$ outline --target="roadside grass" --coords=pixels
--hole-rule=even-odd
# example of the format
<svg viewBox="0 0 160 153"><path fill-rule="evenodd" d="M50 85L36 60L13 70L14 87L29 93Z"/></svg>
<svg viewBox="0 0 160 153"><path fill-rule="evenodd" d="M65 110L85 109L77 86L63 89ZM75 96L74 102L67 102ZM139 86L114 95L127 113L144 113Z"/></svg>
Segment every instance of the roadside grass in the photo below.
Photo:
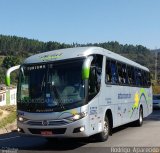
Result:
<svg viewBox="0 0 160 153"><path fill-rule="evenodd" d="M10 114L0 120L0 128L4 127L8 124L13 123L16 119L16 106L1 106L0 109L3 110L10 112L8 113Z"/></svg>
<svg viewBox="0 0 160 153"><path fill-rule="evenodd" d="M15 112L16 110L16 106L14 105L6 105L4 106L0 106L0 109L3 110L11 112Z"/></svg>

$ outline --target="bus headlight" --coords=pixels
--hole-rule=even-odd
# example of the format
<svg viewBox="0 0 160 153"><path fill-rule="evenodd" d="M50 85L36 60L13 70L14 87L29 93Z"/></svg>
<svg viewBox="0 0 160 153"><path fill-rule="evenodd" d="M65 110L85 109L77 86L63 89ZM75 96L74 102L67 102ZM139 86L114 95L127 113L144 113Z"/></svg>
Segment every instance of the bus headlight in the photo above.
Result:
<svg viewBox="0 0 160 153"><path fill-rule="evenodd" d="M87 112L81 112L83 113L74 114L73 116L66 118L65 119L70 121L74 121L84 118L86 115L87 117Z"/></svg>
<svg viewBox="0 0 160 153"><path fill-rule="evenodd" d="M23 117L18 117L18 121L23 122L24 121Z"/></svg>
<svg viewBox="0 0 160 153"><path fill-rule="evenodd" d="M19 116L17 119L19 120L17 121L24 122L26 121L29 120L23 117Z"/></svg>

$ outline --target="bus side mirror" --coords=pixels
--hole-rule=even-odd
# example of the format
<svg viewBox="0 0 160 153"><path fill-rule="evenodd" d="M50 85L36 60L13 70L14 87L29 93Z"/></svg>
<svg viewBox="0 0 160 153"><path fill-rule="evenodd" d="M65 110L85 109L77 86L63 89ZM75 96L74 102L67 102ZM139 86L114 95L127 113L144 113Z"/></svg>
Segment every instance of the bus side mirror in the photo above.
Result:
<svg viewBox="0 0 160 153"><path fill-rule="evenodd" d="M82 79L84 80L89 78L90 70L90 66L93 59L93 58L94 57L90 56L86 59L85 60L82 67Z"/></svg>
<svg viewBox="0 0 160 153"><path fill-rule="evenodd" d="M10 76L11 72L12 72L20 68L20 65L16 65L18 66L14 66L8 69L6 73L5 80L6 86L10 86Z"/></svg>

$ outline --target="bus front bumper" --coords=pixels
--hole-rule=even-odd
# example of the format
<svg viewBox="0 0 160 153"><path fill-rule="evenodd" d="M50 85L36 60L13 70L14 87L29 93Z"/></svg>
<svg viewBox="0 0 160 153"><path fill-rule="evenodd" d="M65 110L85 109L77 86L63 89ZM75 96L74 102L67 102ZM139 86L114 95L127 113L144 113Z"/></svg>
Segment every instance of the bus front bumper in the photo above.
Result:
<svg viewBox="0 0 160 153"><path fill-rule="evenodd" d="M57 126L47 126L43 125L38 126L26 124L19 121L17 121L18 129L19 132L23 134L33 135L37 136L50 137L83 137L88 137L90 136L89 132L88 128L89 130L88 118L86 117L79 120L75 121L74 122L63 125Z"/></svg>

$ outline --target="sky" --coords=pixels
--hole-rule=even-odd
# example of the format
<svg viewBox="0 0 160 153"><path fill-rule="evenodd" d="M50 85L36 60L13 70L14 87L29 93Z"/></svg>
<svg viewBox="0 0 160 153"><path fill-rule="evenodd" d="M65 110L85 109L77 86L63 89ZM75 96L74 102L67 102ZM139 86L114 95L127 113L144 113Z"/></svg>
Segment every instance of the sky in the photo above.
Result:
<svg viewBox="0 0 160 153"><path fill-rule="evenodd" d="M117 41L122 44L126 44L141 45L145 46L150 49L156 49L160 48L160 0L0 0L0 34L7 35L13 35L35 39L42 41L55 41L63 43L99 43L111 41Z"/></svg>

